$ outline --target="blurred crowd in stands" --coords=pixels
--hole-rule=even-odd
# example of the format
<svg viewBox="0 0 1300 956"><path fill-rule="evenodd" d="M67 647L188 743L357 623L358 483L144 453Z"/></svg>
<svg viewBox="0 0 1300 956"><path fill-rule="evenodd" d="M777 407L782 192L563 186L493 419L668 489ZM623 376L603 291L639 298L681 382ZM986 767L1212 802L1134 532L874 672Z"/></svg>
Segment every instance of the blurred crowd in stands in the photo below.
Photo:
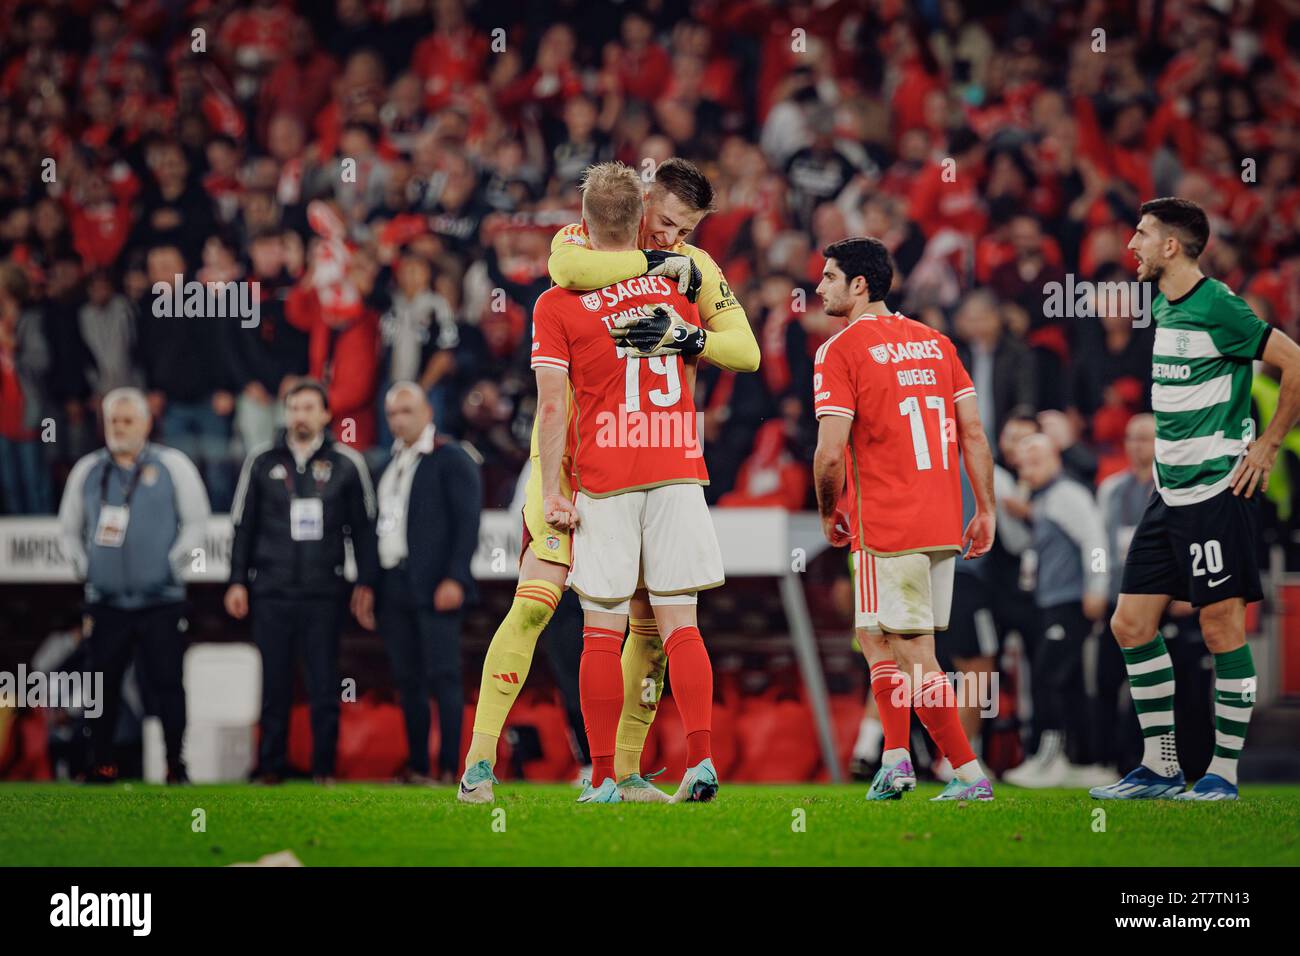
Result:
<svg viewBox="0 0 1300 956"><path fill-rule="evenodd" d="M812 353L836 328L814 296L824 244L851 234L878 235L895 252L899 274L890 305L952 335L974 377L987 430L995 440L1013 419L1037 420L1063 453L1066 470L1090 487L1125 468L1125 425L1149 406L1151 330L1132 307L1089 318L1049 317L1043 303L1050 282L1131 280L1127 243L1141 200L1176 193L1207 208L1214 232L1202 266L1246 297L1259 316L1294 333L1300 298L1300 19L1285 0L1252 3L962 2L698 0L514 3L441 0L26 2L0 1L0 512L49 513L70 464L100 442L98 398L117 385L147 390L160 439L199 463L216 511L229 507L237 461L276 429L284 389L305 373L327 381L337 436L364 452L383 456L390 442L379 406L389 382L414 378L429 392L438 425L482 458L486 507L506 507L527 454L535 394L528 361L531 304L548 285L547 256L554 231L579 218L578 178L590 163L615 158L646 171L673 154L696 161L712 179L720 204L690 239L714 256L752 321L763 352L758 374L702 370L698 384L714 504L810 505ZM260 320L157 317L153 287L174 279L260 283ZM361 301L340 306L315 293L312 271L344 269ZM311 199L330 199L342 221L336 236L306 215ZM1274 539L1290 538L1290 482L1274 496Z"/></svg>

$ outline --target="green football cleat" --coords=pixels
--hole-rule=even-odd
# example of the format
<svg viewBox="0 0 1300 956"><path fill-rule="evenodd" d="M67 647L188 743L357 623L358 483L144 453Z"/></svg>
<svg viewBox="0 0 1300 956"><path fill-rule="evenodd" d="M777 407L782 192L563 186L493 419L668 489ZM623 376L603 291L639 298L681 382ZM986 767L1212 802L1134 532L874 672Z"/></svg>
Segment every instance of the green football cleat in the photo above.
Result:
<svg viewBox="0 0 1300 956"><path fill-rule="evenodd" d="M931 798L932 802L945 801L980 801L985 802L994 800L992 787L987 777L982 777L977 781L970 783L965 783L955 778L949 782L945 788L938 796Z"/></svg>
<svg viewBox="0 0 1300 956"><path fill-rule="evenodd" d="M915 773L909 757L892 764L882 766L875 776L866 797L868 801L901 799L902 792L914 790L916 785Z"/></svg>
<svg viewBox="0 0 1300 956"><path fill-rule="evenodd" d="M700 763L688 769L678 789L670 799L671 803L692 802L709 802L716 797L719 787L719 781L711 758L704 758Z"/></svg>
<svg viewBox="0 0 1300 956"><path fill-rule="evenodd" d="M599 787L593 788L589 782L576 802L580 803L605 804L622 802L623 798L614 780L606 777Z"/></svg>
<svg viewBox="0 0 1300 956"><path fill-rule="evenodd" d="M670 795L660 790L648 781L663 773L662 769L645 777L637 773L632 773L616 784L623 802L669 803L672 799Z"/></svg>
<svg viewBox="0 0 1300 956"><path fill-rule="evenodd" d="M494 802L493 785L500 782L495 776L491 766L487 760L480 760L465 770L458 787L457 798L462 803L481 804Z"/></svg>

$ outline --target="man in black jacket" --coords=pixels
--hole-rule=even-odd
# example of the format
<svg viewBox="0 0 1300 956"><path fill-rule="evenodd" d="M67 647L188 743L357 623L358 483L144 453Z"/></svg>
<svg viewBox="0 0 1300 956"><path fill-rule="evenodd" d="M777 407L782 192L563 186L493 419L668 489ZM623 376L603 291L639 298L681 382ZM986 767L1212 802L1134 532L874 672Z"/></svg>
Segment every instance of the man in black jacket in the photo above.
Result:
<svg viewBox="0 0 1300 956"><path fill-rule="evenodd" d="M429 784L430 693L437 697L440 728L439 777L444 783L456 780L464 704L461 672L460 631L464 604L477 595L470 562L477 545L482 497L479 466L461 446L436 432L428 399L417 384L405 380L394 384L385 397L385 414L395 440L391 458L379 479L378 558L380 566L377 607L381 632L390 657L404 715L409 754L406 780Z"/></svg>
<svg viewBox="0 0 1300 956"><path fill-rule="evenodd" d="M299 648L305 661L311 708L313 778L322 783L333 778L340 706L337 658L346 590L344 538L350 538L357 566L357 584L352 589L351 611L364 628L374 630L373 587L377 563L374 532L375 498L367 468L358 452L332 439L325 430L330 418L325 389L316 381L302 380L285 393L286 429L273 445L254 449L245 461L231 514L234 525L230 584L225 597L225 609L238 620L252 612L252 633L264 661L259 775L263 782L277 783L284 775L295 653Z"/></svg>

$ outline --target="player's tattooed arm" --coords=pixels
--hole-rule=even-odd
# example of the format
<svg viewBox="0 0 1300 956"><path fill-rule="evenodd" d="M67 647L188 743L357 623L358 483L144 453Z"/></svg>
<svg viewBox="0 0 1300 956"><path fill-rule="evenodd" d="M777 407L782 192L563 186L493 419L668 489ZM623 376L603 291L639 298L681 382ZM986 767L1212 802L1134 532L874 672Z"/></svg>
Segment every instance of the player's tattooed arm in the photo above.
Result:
<svg viewBox="0 0 1300 956"><path fill-rule="evenodd" d="M837 509L838 502L845 485L845 448L849 440L853 419L837 415L825 415L819 419L818 441L813 464L815 490L824 533L828 542L835 546L842 546L848 542L848 520Z"/></svg>
<svg viewBox="0 0 1300 956"><path fill-rule="evenodd" d="M1269 334L1262 356L1264 362L1281 370L1281 384L1277 407L1270 423L1261 435L1249 445L1247 452L1233 480L1233 494L1252 497L1257 486L1262 493L1267 491L1271 471L1284 438L1300 417L1300 346L1283 331L1274 328Z"/></svg>
<svg viewBox="0 0 1300 956"><path fill-rule="evenodd" d="M535 371L538 389L537 421L544 518L547 524L560 530L572 530L577 524L577 515L573 503L561 493L561 479L567 429L567 393L569 386L568 373L555 368L537 367Z"/></svg>
<svg viewBox="0 0 1300 956"><path fill-rule="evenodd" d="M962 460L976 500L976 512L963 534L962 544L966 551L965 557L969 559L982 556L992 547L996 523L996 500L994 494L994 466L992 454L979 415L977 400L973 393L954 403L958 439Z"/></svg>

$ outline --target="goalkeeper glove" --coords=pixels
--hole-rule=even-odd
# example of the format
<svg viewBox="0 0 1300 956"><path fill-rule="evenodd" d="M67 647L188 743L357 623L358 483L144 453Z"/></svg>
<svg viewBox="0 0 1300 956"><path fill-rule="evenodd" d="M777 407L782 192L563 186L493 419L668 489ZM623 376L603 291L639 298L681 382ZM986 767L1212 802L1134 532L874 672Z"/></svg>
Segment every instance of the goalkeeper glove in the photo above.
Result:
<svg viewBox="0 0 1300 956"><path fill-rule="evenodd" d="M677 282L679 293L684 295L692 304L696 301L702 285L702 273L689 256L682 253L654 250L642 250L647 262L646 275L663 276Z"/></svg>
<svg viewBox="0 0 1300 956"><path fill-rule="evenodd" d="M704 329L688 324L671 304L664 303L642 307L642 315L620 320L626 324L617 325L609 331L611 336L626 348L633 356L642 357L670 354L681 354L687 356L698 356L704 349L706 335Z"/></svg>

